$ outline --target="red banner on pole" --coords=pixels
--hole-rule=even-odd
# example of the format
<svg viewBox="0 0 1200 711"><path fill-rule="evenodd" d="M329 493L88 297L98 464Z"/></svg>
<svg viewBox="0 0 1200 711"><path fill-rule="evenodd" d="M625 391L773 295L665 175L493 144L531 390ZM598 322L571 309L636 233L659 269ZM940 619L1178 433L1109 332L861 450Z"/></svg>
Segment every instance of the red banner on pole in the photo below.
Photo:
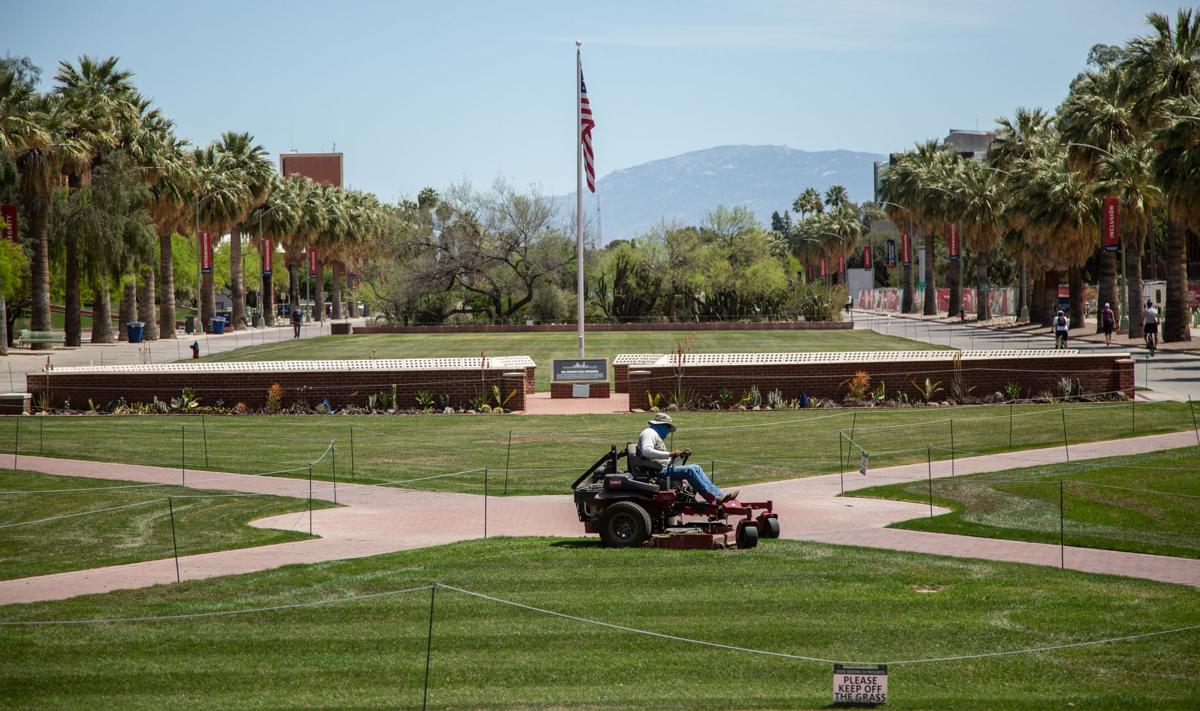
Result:
<svg viewBox="0 0 1200 711"><path fill-rule="evenodd" d="M318 276L318 262L317 249L311 246L308 250L308 269L310 278Z"/></svg>
<svg viewBox="0 0 1200 711"><path fill-rule="evenodd" d="M845 254L839 254L838 268L838 272L840 276L844 277L845 273Z"/></svg>
<svg viewBox="0 0 1200 711"><path fill-rule="evenodd" d="M1120 250L1120 240L1118 232L1118 199L1114 197L1106 197L1103 202L1103 229L1102 242L1104 250L1108 252L1116 252Z"/></svg>
<svg viewBox="0 0 1200 711"><path fill-rule="evenodd" d="M211 234L207 231L201 231L199 234L199 241L201 270L203 274L211 274L213 271L213 248Z"/></svg>
<svg viewBox="0 0 1200 711"><path fill-rule="evenodd" d="M822 257L819 264L820 268L819 276L824 279L827 275L827 269L826 258Z"/></svg>
<svg viewBox="0 0 1200 711"><path fill-rule="evenodd" d="M271 276L273 272L273 265L274 247L273 240L267 238L263 238L261 246L262 252L261 256L262 276Z"/></svg>
<svg viewBox="0 0 1200 711"><path fill-rule="evenodd" d="M12 204L5 204L0 207L0 213L5 224L3 231L3 239L9 240L15 243L19 241L18 219L17 206Z"/></svg>
<svg viewBox="0 0 1200 711"><path fill-rule="evenodd" d="M901 258L902 264L906 266L911 265L912 261L911 252L911 239L909 233L903 233L901 240Z"/></svg>
<svg viewBox="0 0 1200 711"><path fill-rule="evenodd" d="M950 224L947 237L949 256L949 261L958 261L960 257L959 228L957 224Z"/></svg>
<svg viewBox="0 0 1200 711"><path fill-rule="evenodd" d="M869 244L864 245L863 255L864 265L864 269L870 270L873 269L873 266L871 254L871 248Z"/></svg>

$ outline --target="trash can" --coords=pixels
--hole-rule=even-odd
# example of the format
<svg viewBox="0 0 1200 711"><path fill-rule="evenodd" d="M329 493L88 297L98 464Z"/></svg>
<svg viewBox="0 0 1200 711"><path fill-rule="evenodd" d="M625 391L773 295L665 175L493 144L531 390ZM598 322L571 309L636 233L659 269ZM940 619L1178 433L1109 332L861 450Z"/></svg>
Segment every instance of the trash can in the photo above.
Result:
<svg viewBox="0 0 1200 711"><path fill-rule="evenodd" d="M226 323L224 319L219 317L214 317L211 321L211 332L215 335L220 335L224 333Z"/></svg>
<svg viewBox="0 0 1200 711"><path fill-rule="evenodd" d="M128 343L142 343L144 339L144 322L136 321L126 322L127 336Z"/></svg>
<svg viewBox="0 0 1200 711"><path fill-rule="evenodd" d="M263 317L260 313L255 313L253 317L253 326L256 328L262 328L265 322Z"/></svg>
<svg viewBox="0 0 1200 711"><path fill-rule="evenodd" d="M190 315L185 318L185 334L193 334L195 331L196 322L195 321L195 316Z"/></svg>

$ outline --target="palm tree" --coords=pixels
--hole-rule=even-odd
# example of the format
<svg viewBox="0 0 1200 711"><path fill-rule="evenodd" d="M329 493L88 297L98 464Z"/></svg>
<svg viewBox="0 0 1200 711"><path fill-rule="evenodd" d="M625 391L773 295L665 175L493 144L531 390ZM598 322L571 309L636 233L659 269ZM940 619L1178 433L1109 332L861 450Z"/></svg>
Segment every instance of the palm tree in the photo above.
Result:
<svg viewBox="0 0 1200 711"><path fill-rule="evenodd" d="M104 60L84 56L79 58L77 67L66 61L60 62L58 72L54 78L58 84L57 93L64 98L70 114L69 132L86 145L86 153L64 165L69 190L74 193L91 181L91 177L104 163L110 153L120 148L131 124L138 120L135 89L131 81L132 72L117 70L117 57L110 57ZM74 230L68 230L64 246L66 252L65 345L76 346L81 344L81 309L80 286L83 268L79 244ZM96 277L98 270L92 269L92 281L94 322L101 321L95 335L99 342L112 342L111 309L108 285Z"/></svg>
<svg viewBox="0 0 1200 711"><path fill-rule="evenodd" d="M241 175L231 168L226 156L215 143L205 148L194 150L193 157L197 172L194 200L194 215L201 229L209 231L215 243L232 225L241 220L249 210L250 196ZM201 273L199 298L201 329L207 329L215 315L215 302L214 279L212 273Z"/></svg>
<svg viewBox="0 0 1200 711"><path fill-rule="evenodd" d="M81 139L68 133L69 111L60 95L39 95L20 82L10 72L4 71L0 78L0 147L17 168L21 178L21 197L29 220L33 246L31 264L32 286L31 329L35 331L50 331L51 325L49 267L49 222L51 215L53 193L65 163L77 163L87 155L87 146ZM53 346L49 343L34 343L33 350L45 350Z"/></svg>
<svg viewBox="0 0 1200 711"><path fill-rule="evenodd" d="M271 182L271 186L263 203L254 209L244 223L258 228L260 256L265 251L265 240L272 241L272 251L277 245L284 244L295 231L300 218L301 183L299 177L283 178L276 175ZM261 302L265 323L270 326L274 326L274 314L272 277L264 274L262 278L262 291Z"/></svg>
<svg viewBox="0 0 1200 711"><path fill-rule="evenodd" d="M265 199L275 173L266 151L261 145L257 145L249 133L225 132L222 136L217 148L223 155L226 169L237 174L242 182L246 193L246 202L242 206L242 215L230 224L231 231L230 254L230 285L233 325L235 329L240 329L245 319L245 289L242 271L242 235L245 230L242 221L248 213Z"/></svg>
<svg viewBox="0 0 1200 711"><path fill-rule="evenodd" d="M1020 245L1025 242L1023 231L1028 216L1014 207L1017 203L1016 192L1021 189L1026 178L1023 173L1037 157L1044 156L1058 141L1057 133L1051 116L1041 108L1029 109L1018 107L1012 120L1005 117L997 118L999 129L989 155L990 165L999 171L1003 203L1008 206L1002 216L1004 232L1009 233L1009 241ZM1039 251L1025 244L1021 251L1034 268L1032 283L1026 285L1030 292L1029 309L1031 320L1049 325L1053 319L1060 276L1057 269L1040 269Z"/></svg>
<svg viewBox="0 0 1200 711"><path fill-rule="evenodd" d="M976 160L966 159L957 164L957 169L949 173L945 185L948 192L952 194L951 207L951 217L961 225L963 242L975 255L977 294L977 320L984 321L990 319L989 293L984 287L988 282L988 269L991 262L991 254L999 238L999 217L1002 212L1002 192L997 177L999 173Z"/></svg>
<svg viewBox="0 0 1200 711"><path fill-rule="evenodd" d="M792 210L798 214L802 219L811 214L817 214L823 212L824 204L820 192L813 187L809 187L800 194L793 203Z"/></svg>
<svg viewBox="0 0 1200 711"><path fill-rule="evenodd" d="M157 145L144 159L147 165L157 166L156 179L151 186L151 200L147 210L159 236L159 280L160 292L158 321L160 338L175 338L176 311L175 306L175 282L172 239L174 234L187 232L190 228L189 221L192 213L197 175L193 157L187 142L176 138L173 133L173 125L166 120L157 132Z"/></svg>
<svg viewBox="0 0 1200 711"><path fill-rule="evenodd" d="M1167 299L1162 339L1169 342L1190 340L1190 320L1188 304L1186 224L1198 206L1193 196L1196 177L1186 159L1190 149L1187 136L1189 119L1176 109L1187 107L1188 99L1195 96L1200 88L1200 14L1190 9L1179 9L1173 28L1167 15L1150 13L1146 20L1153 32L1130 41L1122 66L1130 74L1130 91L1138 120L1153 134L1154 146L1159 152L1154 163L1156 176L1163 190L1167 211L1166 261Z"/></svg>

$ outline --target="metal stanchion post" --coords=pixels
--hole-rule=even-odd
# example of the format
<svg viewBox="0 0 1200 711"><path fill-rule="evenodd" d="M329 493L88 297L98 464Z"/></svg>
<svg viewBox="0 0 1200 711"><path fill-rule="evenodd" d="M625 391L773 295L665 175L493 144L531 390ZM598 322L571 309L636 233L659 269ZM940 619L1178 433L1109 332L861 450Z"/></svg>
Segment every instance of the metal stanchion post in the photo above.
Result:
<svg viewBox="0 0 1200 711"><path fill-rule="evenodd" d="M209 460L207 442L206 422L206 418L204 414L201 414L203 443L205 466L207 470L209 467Z"/></svg>
<svg viewBox="0 0 1200 711"><path fill-rule="evenodd" d="M508 435L505 469L505 475L503 489L503 493L507 495L511 456L512 434L512 430L509 430Z"/></svg>
<svg viewBox="0 0 1200 711"><path fill-rule="evenodd" d="M186 486L186 428L183 426L180 427L181 433L181 475L182 485Z"/></svg>
<svg viewBox="0 0 1200 711"><path fill-rule="evenodd" d="M839 429L839 481L841 493L844 493L844 468L842 450L842 441L844 437L844 433Z"/></svg>
<svg viewBox="0 0 1200 711"><path fill-rule="evenodd" d="M1065 414L1065 408L1060 408L1062 420L1062 426L1064 441L1064 448L1066 456L1066 461L1070 463L1069 451L1069 447Z"/></svg>
<svg viewBox="0 0 1200 711"><path fill-rule="evenodd" d="M715 459L710 460L710 465L709 476L711 482L712 480L715 484Z"/></svg>
<svg viewBox="0 0 1200 711"><path fill-rule="evenodd" d="M350 446L351 468L351 474L352 478L356 476L355 447L354 442L354 427L352 423L350 426Z"/></svg>
<svg viewBox="0 0 1200 711"><path fill-rule="evenodd" d="M20 417L19 415L14 418L15 422L14 447L13 454L13 468L17 469L19 446L20 424Z"/></svg>
<svg viewBox="0 0 1200 711"><path fill-rule="evenodd" d="M853 442L856 429L856 423L857 413L855 410L852 414L852 425L851 432L849 436L849 440ZM849 458L849 454L847 454L847 461Z"/></svg>
<svg viewBox="0 0 1200 711"><path fill-rule="evenodd" d="M310 528L310 535L314 534L313 533L312 501L312 473L313 469L312 464L308 464L308 513Z"/></svg>
<svg viewBox="0 0 1200 711"><path fill-rule="evenodd" d="M484 516L483 520L484 532L483 536L486 540L488 533L488 467L483 467L484 478L483 482L484 496Z"/></svg>
<svg viewBox="0 0 1200 711"><path fill-rule="evenodd" d="M175 521L173 513L173 502L171 497L168 497L169 512L172 540L177 578L177 583L182 581L181 580L177 542Z"/></svg>
<svg viewBox="0 0 1200 711"><path fill-rule="evenodd" d="M38 418L39 426L39 456L44 455L44 427L45 417L44 415Z"/></svg>
<svg viewBox="0 0 1200 711"><path fill-rule="evenodd" d="M437 584L435 581L431 586L431 595L430 602L426 657L422 710L423 711L427 710L431 658L432 638Z"/></svg>
<svg viewBox="0 0 1200 711"><path fill-rule="evenodd" d="M1060 564L1060 568L1065 568L1065 537L1064 514L1064 482L1060 478Z"/></svg>
<svg viewBox="0 0 1200 711"><path fill-rule="evenodd" d="M928 485L929 501L930 517L933 518L932 487L932 478L931 457L932 445L930 442L927 446L927 469Z"/></svg>
<svg viewBox="0 0 1200 711"><path fill-rule="evenodd" d="M337 490L336 486L337 482L336 477L336 440L332 440L330 445L331 459L331 471L333 491L333 502L337 504Z"/></svg>
<svg viewBox="0 0 1200 711"><path fill-rule="evenodd" d="M954 419L950 418L950 450L952 469L952 477L956 476L955 451L954 428Z"/></svg>
<svg viewBox="0 0 1200 711"><path fill-rule="evenodd" d="M1192 399L1189 394L1188 402L1191 415L1193 422L1194 433L1195 433L1198 445L1200 445L1200 428L1197 427L1197 420Z"/></svg>
<svg viewBox="0 0 1200 711"><path fill-rule="evenodd" d="M1010 451L1013 447L1013 403L1014 402L1010 401L1009 414L1009 430L1008 435L1009 447Z"/></svg>

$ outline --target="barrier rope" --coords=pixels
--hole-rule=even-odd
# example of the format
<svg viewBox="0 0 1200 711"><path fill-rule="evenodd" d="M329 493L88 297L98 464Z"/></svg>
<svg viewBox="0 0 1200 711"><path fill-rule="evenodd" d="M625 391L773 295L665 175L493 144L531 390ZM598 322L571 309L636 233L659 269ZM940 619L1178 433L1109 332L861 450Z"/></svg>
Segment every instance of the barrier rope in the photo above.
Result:
<svg viewBox="0 0 1200 711"><path fill-rule="evenodd" d="M158 503L165 499L151 499L151 500L139 502L112 507L49 517L40 519L0 525L0 529L4 529L77 517L95 514L146 505L150 503Z"/></svg>

